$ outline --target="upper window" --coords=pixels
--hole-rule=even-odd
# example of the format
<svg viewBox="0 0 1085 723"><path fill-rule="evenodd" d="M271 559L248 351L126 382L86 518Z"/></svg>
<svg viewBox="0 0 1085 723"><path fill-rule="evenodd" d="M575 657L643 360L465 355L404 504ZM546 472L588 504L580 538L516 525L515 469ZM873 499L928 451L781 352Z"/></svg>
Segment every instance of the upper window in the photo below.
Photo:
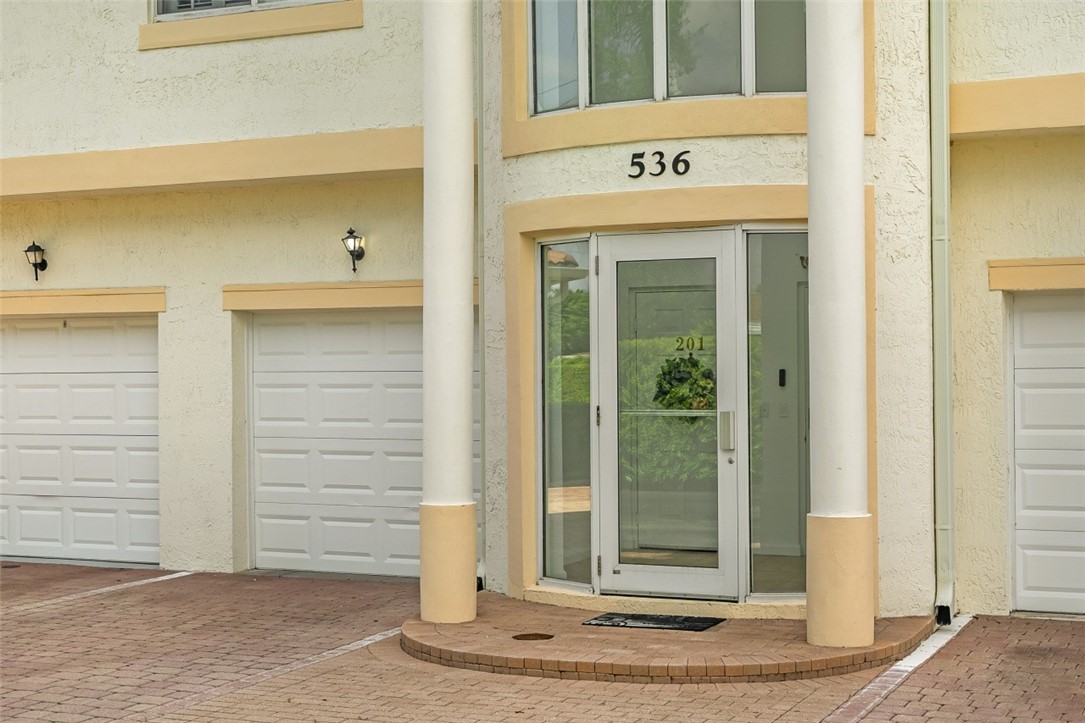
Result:
<svg viewBox="0 0 1085 723"><path fill-rule="evenodd" d="M184 15L189 17L206 15L295 6L334 1L335 0L154 0L156 18L161 19L168 16Z"/></svg>
<svg viewBox="0 0 1085 723"><path fill-rule="evenodd" d="M805 0L534 0L531 16L533 43L533 96L535 113L610 103L683 97L805 91Z"/></svg>

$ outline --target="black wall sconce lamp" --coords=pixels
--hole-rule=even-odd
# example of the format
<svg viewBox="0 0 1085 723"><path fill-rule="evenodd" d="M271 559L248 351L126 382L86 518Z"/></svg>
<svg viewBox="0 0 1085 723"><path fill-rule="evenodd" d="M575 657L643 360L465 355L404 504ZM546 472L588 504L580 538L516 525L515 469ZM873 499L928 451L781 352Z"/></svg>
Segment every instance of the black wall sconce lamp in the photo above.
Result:
<svg viewBox="0 0 1085 723"><path fill-rule="evenodd" d="M47 268L48 264L44 257L45 253L45 249L33 241L32 244L26 248L24 252L30 265L34 268L35 279L37 282L39 271L43 271Z"/></svg>
<svg viewBox="0 0 1085 723"><path fill-rule="evenodd" d="M353 228L349 228L346 235L342 240L345 247L352 260L352 270L355 274L357 270L357 263L363 259L366 251L365 247L366 241L365 237L358 236Z"/></svg>

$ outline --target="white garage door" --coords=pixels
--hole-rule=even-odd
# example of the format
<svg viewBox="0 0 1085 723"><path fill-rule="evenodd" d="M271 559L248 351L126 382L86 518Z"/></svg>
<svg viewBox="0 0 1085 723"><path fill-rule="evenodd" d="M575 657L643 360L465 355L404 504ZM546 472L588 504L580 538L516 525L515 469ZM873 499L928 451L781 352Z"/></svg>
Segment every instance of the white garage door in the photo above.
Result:
<svg viewBox="0 0 1085 723"><path fill-rule="evenodd" d="M6 555L101 561L155 563L159 562L157 401L157 326L154 318L133 317L116 319L12 320L0 325L0 380L2 384L0 435L0 552Z"/></svg>
<svg viewBox="0 0 1085 723"><path fill-rule="evenodd" d="M1014 301L1015 482L1016 514L1015 588L1017 609L1052 612L1085 613L1085 293L1060 294L1018 294Z"/></svg>
<svg viewBox="0 0 1085 723"><path fill-rule="evenodd" d="M254 322L253 373L254 488L256 567L264 568L408 576L418 576L418 505L421 500L421 431L422 427L421 310L397 309L342 313L257 315ZM476 493L478 488L478 421L475 425Z"/></svg>

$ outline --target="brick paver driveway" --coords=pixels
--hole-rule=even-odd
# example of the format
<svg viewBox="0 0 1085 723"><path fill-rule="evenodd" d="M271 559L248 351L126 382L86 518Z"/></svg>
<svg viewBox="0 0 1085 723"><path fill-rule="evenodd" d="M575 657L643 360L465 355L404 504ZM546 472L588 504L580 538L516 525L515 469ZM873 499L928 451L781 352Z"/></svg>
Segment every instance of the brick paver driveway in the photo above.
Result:
<svg viewBox="0 0 1085 723"><path fill-rule="evenodd" d="M282 578L265 576L193 574L167 578L167 573L26 564L0 572L0 679L0 719L70 721L112 719L210 721L717 721L820 721L868 684L880 670L823 679L777 683L657 685L571 681L498 675L440 667L418 661L400 651L396 637L384 637L417 609L417 584L411 581ZM922 679L926 666L866 715L879 720L923 712L896 697L917 694L907 686L917 679L933 691L942 673ZM1080 700L1064 688L1038 687L1033 693L1061 696L1056 705L1030 707L1035 719L1081 720ZM933 720L954 712L924 708ZM969 674L959 669L956 683L966 685ZM950 646L968 636L973 623Z"/></svg>

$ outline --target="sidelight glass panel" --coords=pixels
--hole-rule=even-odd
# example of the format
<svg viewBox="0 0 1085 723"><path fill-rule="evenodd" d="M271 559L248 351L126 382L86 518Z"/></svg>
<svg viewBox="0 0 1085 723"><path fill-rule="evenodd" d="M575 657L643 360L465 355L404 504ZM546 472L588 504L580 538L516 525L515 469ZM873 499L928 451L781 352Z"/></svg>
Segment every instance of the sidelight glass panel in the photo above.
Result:
<svg viewBox="0 0 1085 723"><path fill-rule="evenodd" d="M590 471L591 467L590 356L590 324L588 282L588 241L544 245L541 257L542 266L543 432L543 514L544 576L587 584L591 582L590 553Z"/></svg>
<svg viewBox="0 0 1085 723"><path fill-rule="evenodd" d="M804 593L806 586L806 518L809 508L807 285L807 237L805 233L748 234L748 315L751 590L755 593Z"/></svg>
<svg viewBox="0 0 1085 723"><path fill-rule="evenodd" d="M653 98L653 0L589 0L589 28L591 91L591 103L603 103Z"/></svg>
<svg viewBox="0 0 1085 723"><path fill-rule="evenodd" d="M804 92L806 88L806 21L804 0L755 0L755 83L757 92Z"/></svg>
<svg viewBox="0 0 1085 723"><path fill-rule="evenodd" d="M618 396L619 530L619 562L627 564L717 568L718 564L718 496L716 292L716 261L712 258L618 262L617 267L617 324L618 362L616 380Z"/></svg>
<svg viewBox="0 0 1085 723"><path fill-rule="evenodd" d="M714 3L701 0L667 0L667 52L668 96L673 97L740 93L742 80L741 65L741 20L739 0L720 0Z"/></svg>
<svg viewBox="0 0 1085 723"><path fill-rule="evenodd" d="M578 107L579 102L578 75L578 47L577 0L534 0L533 7L535 113L539 113L561 109Z"/></svg>

